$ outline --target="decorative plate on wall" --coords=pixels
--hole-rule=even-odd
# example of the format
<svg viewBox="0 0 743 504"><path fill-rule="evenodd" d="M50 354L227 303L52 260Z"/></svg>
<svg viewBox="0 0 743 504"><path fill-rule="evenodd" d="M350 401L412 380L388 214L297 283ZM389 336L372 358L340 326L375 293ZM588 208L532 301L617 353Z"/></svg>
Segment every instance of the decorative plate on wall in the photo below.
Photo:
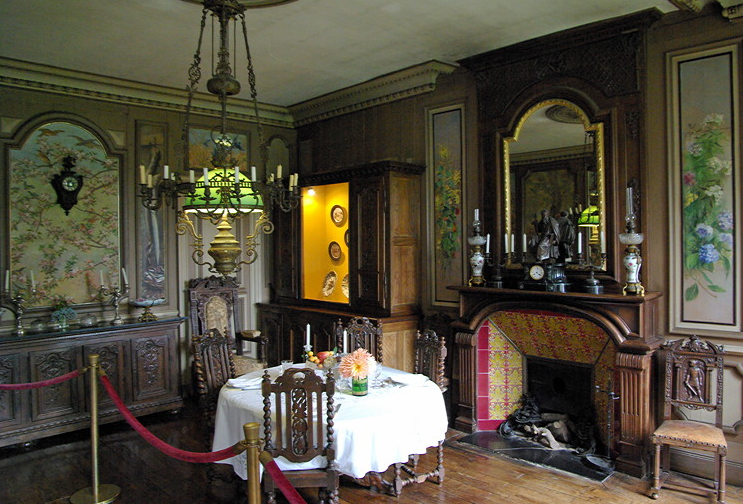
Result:
<svg viewBox="0 0 743 504"><path fill-rule="evenodd" d="M339 260L342 256L342 252L340 244L336 241L332 241L329 245L328 250L330 258L335 261Z"/></svg>
<svg viewBox="0 0 743 504"><path fill-rule="evenodd" d="M344 234L344 240L347 247L350 247L350 229L347 229Z"/></svg>
<svg viewBox="0 0 743 504"><path fill-rule="evenodd" d="M335 271L330 271L326 276L323 282L322 290L322 294L327 297L331 295L334 290L337 280L337 275Z"/></svg>
<svg viewBox="0 0 743 504"><path fill-rule="evenodd" d="M331 219L335 225L339 227L345 225L347 218L347 212L345 208L339 205L334 205L331 209L330 215Z"/></svg>
<svg viewBox="0 0 743 504"><path fill-rule="evenodd" d="M342 286L341 284L342 291L346 298L350 298L349 289L349 276L347 273L342 280Z"/></svg>

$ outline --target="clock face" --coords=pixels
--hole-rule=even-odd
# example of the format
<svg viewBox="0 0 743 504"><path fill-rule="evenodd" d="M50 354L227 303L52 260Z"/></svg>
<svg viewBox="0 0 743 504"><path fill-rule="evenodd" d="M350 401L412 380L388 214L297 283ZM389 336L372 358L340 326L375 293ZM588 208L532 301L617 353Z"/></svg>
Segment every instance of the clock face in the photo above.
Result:
<svg viewBox="0 0 743 504"><path fill-rule="evenodd" d="M531 279L536 280L540 280L544 278L545 272L544 268L540 265L536 264L538 265L533 265L529 270L529 275Z"/></svg>
<svg viewBox="0 0 743 504"><path fill-rule="evenodd" d="M62 179L61 184L62 188L68 191L75 191L79 186L79 182L77 178L73 176L67 176Z"/></svg>

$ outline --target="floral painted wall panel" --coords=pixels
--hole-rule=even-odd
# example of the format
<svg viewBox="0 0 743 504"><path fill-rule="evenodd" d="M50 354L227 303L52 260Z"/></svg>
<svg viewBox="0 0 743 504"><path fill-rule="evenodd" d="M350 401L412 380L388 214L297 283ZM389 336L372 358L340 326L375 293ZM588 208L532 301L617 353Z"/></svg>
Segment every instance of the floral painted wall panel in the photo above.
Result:
<svg viewBox="0 0 743 504"><path fill-rule="evenodd" d="M215 145L213 137L215 137L219 134L206 129L191 128L189 131L189 165L193 168L213 168L211 161ZM241 134L227 133L231 140L234 147L232 154L243 173L248 173L248 139L247 135ZM203 174L197 170L196 175L198 179Z"/></svg>
<svg viewBox="0 0 743 504"><path fill-rule="evenodd" d="M675 274L682 277L674 292L676 307L674 320L678 328L740 331L740 297L738 252L736 243L740 238L736 230L736 221L740 198L738 187L735 153L737 95L735 82L738 77L734 70L737 58L732 51L726 49L684 56L675 60L676 83L675 132L677 169L674 177L680 189L674 203L676 210L671 214L677 219L680 233L676 236L671 253L681 255Z"/></svg>
<svg viewBox="0 0 743 504"><path fill-rule="evenodd" d="M458 302L458 292L445 289L449 285L459 285L463 282L462 209L463 143L462 127L463 123L463 110L461 106L440 109L430 112L430 158L433 168L433 206L431 219L433 224L434 256L432 275L433 281L433 304L443 304Z"/></svg>
<svg viewBox="0 0 743 504"><path fill-rule="evenodd" d="M9 198L10 260L13 289L28 289L32 272L36 281L37 295L29 301L29 306L50 306L53 299L62 297L75 304L94 301L100 284L99 278L102 271L106 279L118 284L119 258L119 163L117 158L108 155L100 140L85 128L66 122L49 122L38 127L30 134L20 148L9 150ZM62 159L68 156L76 157L75 171L83 176L83 186L78 195L78 203L66 214L57 203L57 198L50 181L62 168Z"/></svg>

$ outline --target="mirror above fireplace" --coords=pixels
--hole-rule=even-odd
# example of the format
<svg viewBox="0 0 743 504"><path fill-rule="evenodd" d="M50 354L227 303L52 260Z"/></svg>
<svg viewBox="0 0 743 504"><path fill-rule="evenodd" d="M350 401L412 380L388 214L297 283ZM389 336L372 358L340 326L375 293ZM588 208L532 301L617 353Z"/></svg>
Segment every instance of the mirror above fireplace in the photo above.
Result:
<svg viewBox="0 0 743 504"><path fill-rule="evenodd" d="M573 102L563 99L545 99L530 107L518 119L512 135L503 139L503 176L505 232L511 242L508 266L518 267L523 263L536 261L532 244L535 237L535 228L544 210L563 226L570 226L574 231L572 240L565 245L567 268L577 270L588 269L587 264L606 266L601 259L601 253L606 251L605 178L604 155L604 131L602 122L592 123L584 110ZM578 259L580 253L584 259L581 263Z"/></svg>

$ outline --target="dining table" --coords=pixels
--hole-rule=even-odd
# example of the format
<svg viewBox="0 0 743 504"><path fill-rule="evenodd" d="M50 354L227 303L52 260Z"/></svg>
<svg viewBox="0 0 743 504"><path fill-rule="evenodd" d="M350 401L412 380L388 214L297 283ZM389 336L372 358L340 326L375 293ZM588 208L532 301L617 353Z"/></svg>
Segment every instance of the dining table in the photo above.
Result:
<svg viewBox="0 0 743 504"><path fill-rule="evenodd" d="M371 378L367 396L352 396L349 381L342 378L336 381L334 424L334 433L336 448L336 467L343 474L359 479L370 473L383 473L391 464L408 461L410 455L426 453L427 448L434 446L445 439L448 423L442 392L437 385L422 374L415 374L379 365L380 372L376 381ZM213 451L229 447L244 438L243 425L250 422L264 423L264 406L260 383L265 370L273 382L284 370L278 366L252 372L229 381L220 390L216 412ZM293 463L279 456L275 461L283 471L327 467L325 457L318 457L305 463ZM246 453L242 453L221 462L232 465L236 474L243 479L247 479ZM324 378L328 370L316 369L315 373ZM307 364L293 364L299 368Z"/></svg>

